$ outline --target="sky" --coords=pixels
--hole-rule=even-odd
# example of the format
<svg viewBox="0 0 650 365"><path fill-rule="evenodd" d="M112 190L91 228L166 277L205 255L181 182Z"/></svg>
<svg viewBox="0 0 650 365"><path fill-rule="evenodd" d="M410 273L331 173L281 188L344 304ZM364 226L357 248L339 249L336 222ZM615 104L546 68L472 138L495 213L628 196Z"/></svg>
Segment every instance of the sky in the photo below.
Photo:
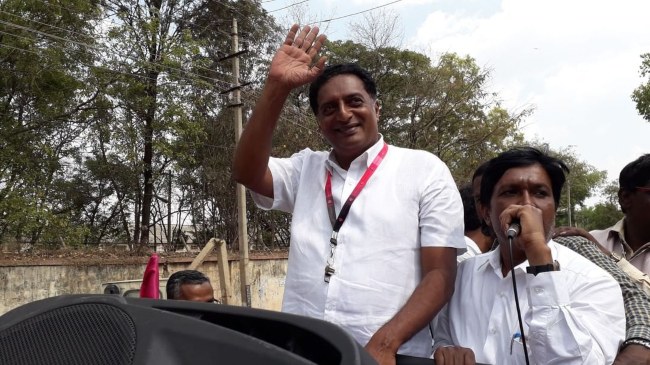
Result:
<svg viewBox="0 0 650 365"><path fill-rule="evenodd" d="M570 149L582 160L608 173L608 180L616 179L623 166L645 153L650 153L650 124L639 115L630 96L634 89L644 82L640 74L641 54L650 52L650 28L647 17L650 12L650 0L544 0L401 0L380 9L398 15L403 31L401 47L428 54L434 61L441 53L452 52L473 57L479 66L492 72L488 91L496 92L504 107L513 112L532 107L535 112L522 123L525 137L548 143L552 149ZM296 8L308 13L308 21L336 18L390 3L395 0L263 0L262 4L280 23L288 26L295 20L289 10ZM363 14L329 22L326 35L331 39L351 39L350 22L364 22Z"/></svg>

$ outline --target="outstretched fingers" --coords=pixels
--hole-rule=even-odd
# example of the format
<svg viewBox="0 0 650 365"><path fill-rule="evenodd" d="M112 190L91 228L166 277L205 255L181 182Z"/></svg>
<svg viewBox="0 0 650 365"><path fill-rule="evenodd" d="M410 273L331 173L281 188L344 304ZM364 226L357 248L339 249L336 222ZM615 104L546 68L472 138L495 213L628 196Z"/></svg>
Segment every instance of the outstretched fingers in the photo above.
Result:
<svg viewBox="0 0 650 365"><path fill-rule="evenodd" d="M318 35L319 29L317 26L312 28L309 26L304 26L300 31L300 25L294 24L290 29L284 41L284 45L293 46L299 48L305 52L311 57L313 58L320 49L326 39L324 35Z"/></svg>
<svg viewBox="0 0 650 365"><path fill-rule="evenodd" d="M305 36L303 43L301 45L302 50L306 52L312 47L314 42L317 38L319 30L319 29L316 25L315 27L311 29L309 33Z"/></svg>
<svg viewBox="0 0 650 365"><path fill-rule="evenodd" d="M284 44L287 45L291 46L293 43L297 33L298 33L299 28L300 29L298 24L293 24L288 33L286 38L285 39Z"/></svg>
<svg viewBox="0 0 650 365"><path fill-rule="evenodd" d="M286 82L292 87L306 83L311 81L321 73L325 67L326 58L321 56L318 60L318 54L322 47L326 39L325 35L319 35L319 27L304 26L301 30L299 25L294 24L290 29L282 45L274 57L271 66L269 73L269 78Z"/></svg>
<svg viewBox="0 0 650 365"><path fill-rule="evenodd" d="M313 59L320 50L322 46L326 40L326 36L322 34L317 37L316 38L311 45L311 46L307 51L309 57Z"/></svg>
<svg viewBox="0 0 650 365"><path fill-rule="evenodd" d="M298 48L303 48L306 42L307 44L306 40L310 33L311 29L311 27L307 25L308 26L304 26L300 32L295 38L292 45Z"/></svg>

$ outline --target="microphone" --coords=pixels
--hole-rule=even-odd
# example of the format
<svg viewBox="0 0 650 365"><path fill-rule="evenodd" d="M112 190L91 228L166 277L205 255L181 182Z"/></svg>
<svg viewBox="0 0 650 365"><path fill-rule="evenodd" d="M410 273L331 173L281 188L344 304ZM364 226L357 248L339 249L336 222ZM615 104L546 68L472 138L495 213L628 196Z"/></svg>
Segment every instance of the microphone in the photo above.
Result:
<svg viewBox="0 0 650 365"><path fill-rule="evenodd" d="M511 222L506 232L508 238L513 239L519 235L521 231L521 226L518 220L514 220L516 221Z"/></svg>

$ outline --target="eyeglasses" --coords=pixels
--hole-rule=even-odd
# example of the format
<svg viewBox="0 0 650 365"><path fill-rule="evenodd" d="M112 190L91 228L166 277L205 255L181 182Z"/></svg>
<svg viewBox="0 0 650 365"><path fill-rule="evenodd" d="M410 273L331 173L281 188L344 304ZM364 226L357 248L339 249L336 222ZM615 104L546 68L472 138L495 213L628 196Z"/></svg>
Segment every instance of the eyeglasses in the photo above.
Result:
<svg viewBox="0 0 650 365"><path fill-rule="evenodd" d="M636 190L643 192L650 192L650 187L635 187Z"/></svg>

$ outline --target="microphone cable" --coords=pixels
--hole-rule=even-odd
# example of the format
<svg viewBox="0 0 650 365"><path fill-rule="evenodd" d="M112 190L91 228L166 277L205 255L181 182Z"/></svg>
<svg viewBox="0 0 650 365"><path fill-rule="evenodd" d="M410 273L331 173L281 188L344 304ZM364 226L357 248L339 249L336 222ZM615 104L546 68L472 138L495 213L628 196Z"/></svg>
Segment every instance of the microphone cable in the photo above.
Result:
<svg viewBox="0 0 650 365"><path fill-rule="evenodd" d="M526 365L530 365L528 354L523 324L518 296L517 286L515 277L514 266L513 252L512 247L514 238L519 232L514 235L509 232L508 233L509 252L511 268L511 273L513 285L514 296L518 318L518 320L521 336L522 343L525 357Z"/></svg>

